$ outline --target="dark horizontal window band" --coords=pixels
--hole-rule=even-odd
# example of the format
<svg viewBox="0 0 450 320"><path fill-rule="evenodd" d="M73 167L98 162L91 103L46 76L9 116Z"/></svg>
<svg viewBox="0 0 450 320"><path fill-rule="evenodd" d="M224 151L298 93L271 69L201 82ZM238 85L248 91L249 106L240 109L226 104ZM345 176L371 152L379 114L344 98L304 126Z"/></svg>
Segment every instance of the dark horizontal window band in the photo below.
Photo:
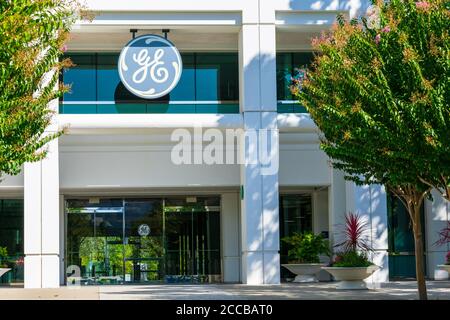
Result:
<svg viewBox="0 0 450 320"><path fill-rule="evenodd" d="M78 53L68 54L76 66L62 72L61 80L65 83L71 85L71 92L64 95L58 111L63 114L99 114L129 113L133 114L148 113L239 113L239 80L238 53L232 53L181 53L183 61L184 70L180 81L173 91L168 95L155 100L148 100L137 97L132 94L124 87L119 78L117 67L118 53ZM277 53L277 98L284 103L278 103L278 113L303 113L307 111L292 99L289 89L290 78L293 74L295 67L308 63L312 57L312 53L308 52L297 53Z"/></svg>
<svg viewBox="0 0 450 320"><path fill-rule="evenodd" d="M239 104L160 104L150 103L152 104L60 104L59 111L62 114L143 114L190 113L224 114L230 114L239 113Z"/></svg>
<svg viewBox="0 0 450 320"><path fill-rule="evenodd" d="M76 53L68 55L76 66L63 72L62 79L65 83L72 85L71 93L65 94L60 105L60 113L77 114L108 113L239 113L238 53L182 53L183 65L184 69L179 83L170 94L155 100L148 100L137 97L130 93L123 85L120 80L117 69L118 53Z"/></svg>

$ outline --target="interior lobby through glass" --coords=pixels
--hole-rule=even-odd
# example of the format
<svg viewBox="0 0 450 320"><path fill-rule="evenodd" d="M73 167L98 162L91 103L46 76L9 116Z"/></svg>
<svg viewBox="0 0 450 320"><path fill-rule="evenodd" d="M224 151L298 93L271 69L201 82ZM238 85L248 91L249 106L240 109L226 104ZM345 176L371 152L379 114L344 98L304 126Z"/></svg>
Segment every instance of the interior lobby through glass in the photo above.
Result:
<svg viewBox="0 0 450 320"><path fill-rule="evenodd" d="M220 197L168 197L170 198L122 199L106 199L100 198L66 200L67 226L67 249L66 266L76 266L80 268L82 284L146 283L153 282L178 283L192 283L219 282L221 278L220 251Z"/></svg>

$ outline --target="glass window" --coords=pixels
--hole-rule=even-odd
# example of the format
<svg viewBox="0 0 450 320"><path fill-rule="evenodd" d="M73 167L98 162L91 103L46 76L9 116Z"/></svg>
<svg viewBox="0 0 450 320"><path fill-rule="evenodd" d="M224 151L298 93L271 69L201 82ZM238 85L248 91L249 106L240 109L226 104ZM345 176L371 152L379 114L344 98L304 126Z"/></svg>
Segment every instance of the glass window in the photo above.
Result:
<svg viewBox="0 0 450 320"><path fill-rule="evenodd" d="M178 197L144 199L136 198L123 199L103 198L91 203L86 199L66 200L67 222L67 236L66 265L77 265L81 271L82 284L122 283L127 282L143 283L153 281L172 283L189 282L193 283L221 281L220 229L220 197L215 196L189 197Z"/></svg>
<svg viewBox="0 0 450 320"><path fill-rule="evenodd" d="M196 99L200 101L233 100L238 100L238 75L236 71L236 68L238 64L238 57L237 53L198 53L196 56Z"/></svg>
<svg viewBox="0 0 450 320"><path fill-rule="evenodd" d="M72 54L70 57L75 66L63 71L63 80L65 84L70 85L70 92L64 95L64 101L97 101L96 90L96 79L95 58L95 54Z"/></svg>
<svg viewBox="0 0 450 320"><path fill-rule="evenodd" d="M174 101L195 101L195 57L193 53L182 53L183 71L179 82L175 88L170 92L169 96L169 100Z"/></svg>
<svg viewBox="0 0 450 320"><path fill-rule="evenodd" d="M148 100L137 97L127 90L120 80L117 68L119 53L94 53L90 54L69 54L69 56L76 65L62 73L63 82L72 85L72 89L70 93L65 94L60 109L60 113L239 113L238 96L238 53L182 53L183 71L180 81L170 94L155 100ZM200 103L202 101L212 101L208 104Z"/></svg>
<svg viewBox="0 0 450 320"><path fill-rule="evenodd" d="M277 70L277 100L292 100L292 96L289 87L293 72L292 53L279 53L276 58Z"/></svg>
<svg viewBox="0 0 450 320"><path fill-rule="evenodd" d="M0 277L0 283L23 282L23 273L24 239L23 235L24 229L24 218L23 199L4 199L0 201L0 247L5 248L7 255L6 257L0 257L0 264L4 264L12 270Z"/></svg>
<svg viewBox="0 0 450 320"><path fill-rule="evenodd" d="M313 61L313 52L295 52L291 53L277 53L277 90L278 108L278 112L283 113L305 113L307 112L305 108L294 101L295 99L290 92L291 79L295 74L295 69L307 66Z"/></svg>
<svg viewBox="0 0 450 320"><path fill-rule="evenodd" d="M295 233L312 232L312 199L311 194L294 194L292 195L281 195L280 200L280 238L291 236ZM282 240L280 243L280 259L281 263L288 263L288 248ZM294 277L286 268L281 268L281 279Z"/></svg>
<svg viewBox="0 0 450 320"><path fill-rule="evenodd" d="M96 84L97 92L97 101L110 101L121 100L120 93L117 86L121 83L118 72L117 68L118 54L97 54L97 86Z"/></svg>

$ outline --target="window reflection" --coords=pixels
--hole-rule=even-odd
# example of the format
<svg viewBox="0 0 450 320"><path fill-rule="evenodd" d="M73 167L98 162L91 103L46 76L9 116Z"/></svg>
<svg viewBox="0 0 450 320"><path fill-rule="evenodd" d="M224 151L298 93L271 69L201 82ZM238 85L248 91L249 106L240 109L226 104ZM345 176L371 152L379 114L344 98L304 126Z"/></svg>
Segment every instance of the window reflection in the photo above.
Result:
<svg viewBox="0 0 450 320"><path fill-rule="evenodd" d="M280 195L280 238L291 236L295 233L312 232L312 198L311 194L294 194L290 195ZM281 263L288 263L288 248L285 242L281 240L280 245L280 259ZM292 274L285 268L281 268L281 279L292 277Z"/></svg>
<svg viewBox="0 0 450 320"><path fill-rule="evenodd" d="M23 282L24 262L24 240L23 236L24 228L24 216L23 199L2 199L0 202L0 246L3 250L1 251L7 255L0 257L0 265L12 269L0 278L0 283Z"/></svg>
<svg viewBox="0 0 450 320"><path fill-rule="evenodd" d="M68 55L76 66L62 72L62 81L72 87L71 92L64 95L60 108L60 113L239 113L238 70L238 58L237 53L182 53L183 67L183 73L178 84L171 93L158 99L150 100L140 98L129 92L121 82L117 69L118 53L74 53Z"/></svg>
<svg viewBox="0 0 450 320"><path fill-rule="evenodd" d="M190 282L196 283L221 281L220 248L220 197L189 197L189 202L187 197L170 197L168 198L140 199L100 199L94 203L81 199L68 200L66 205L67 219L67 250L66 267L74 265L81 269L82 284L112 284L132 282L151 282L155 281L171 283Z"/></svg>
<svg viewBox="0 0 450 320"><path fill-rule="evenodd" d="M302 106L295 102L296 98L292 96L291 92L289 88L291 84L291 77L295 75L295 68L299 68L310 65L313 60L313 52L285 52L283 53L278 53L276 57L277 61L277 90L278 112L283 113L307 113L306 109Z"/></svg>

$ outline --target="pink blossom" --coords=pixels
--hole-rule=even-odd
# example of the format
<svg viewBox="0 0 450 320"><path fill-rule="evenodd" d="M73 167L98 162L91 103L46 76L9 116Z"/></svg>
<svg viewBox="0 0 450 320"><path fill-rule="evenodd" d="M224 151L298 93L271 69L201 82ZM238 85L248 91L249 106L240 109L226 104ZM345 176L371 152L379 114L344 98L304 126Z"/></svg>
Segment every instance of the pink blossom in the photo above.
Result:
<svg viewBox="0 0 450 320"><path fill-rule="evenodd" d="M381 39L381 35L379 34L378 33L375 37L375 43L378 44L379 44L379 43Z"/></svg>
<svg viewBox="0 0 450 320"><path fill-rule="evenodd" d="M60 49L60 51L65 52L67 51L67 46L65 43Z"/></svg>
<svg viewBox="0 0 450 320"><path fill-rule="evenodd" d="M420 1L415 3L417 9L427 9L431 6L430 5L428 2L424 1Z"/></svg>
<svg viewBox="0 0 450 320"><path fill-rule="evenodd" d="M387 33L391 31L390 27L389 26L385 26L381 31L382 32Z"/></svg>

